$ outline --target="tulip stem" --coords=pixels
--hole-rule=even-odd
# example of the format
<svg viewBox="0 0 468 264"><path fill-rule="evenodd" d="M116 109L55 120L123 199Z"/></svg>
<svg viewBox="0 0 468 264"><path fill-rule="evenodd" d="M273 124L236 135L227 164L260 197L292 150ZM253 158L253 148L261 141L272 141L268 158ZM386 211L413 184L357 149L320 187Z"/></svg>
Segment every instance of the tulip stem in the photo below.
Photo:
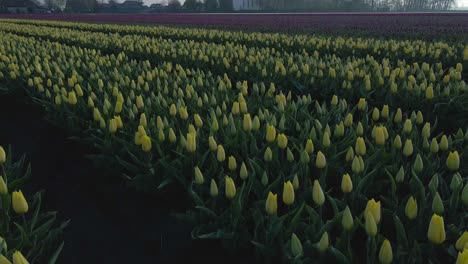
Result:
<svg viewBox="0 0 468 264"><path fill-rule="evenodd" d="M376 256L376 246L375 237L369 236L367 242L367 263L371 264L375 262L374 261Z"/></svg>

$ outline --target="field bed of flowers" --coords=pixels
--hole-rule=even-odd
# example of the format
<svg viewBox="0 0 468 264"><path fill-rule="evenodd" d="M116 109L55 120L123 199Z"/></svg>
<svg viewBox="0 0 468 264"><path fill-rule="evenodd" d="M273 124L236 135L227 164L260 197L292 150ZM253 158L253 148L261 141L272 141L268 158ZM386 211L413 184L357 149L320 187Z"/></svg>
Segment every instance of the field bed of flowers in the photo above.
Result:
<svg viewBox="0 0 468 264"><path fill-rule="evenodd" d="M165 27L154 28L15 20L1 20L0 25L0 91L24 94L46 109L51 120L75 132L78 138L94 146L99 153L94 158L119 171L141 191L154 192L175 184L183 186L193 201L192 209L178 217L194 224L193 238L220 239L232 252L253 247L261 260L301 263L329 261L343 263L417 263L429 260L433 263L465 263L468 258L468 124L468 99L467 90L468 46L462 41L432 42L417 40L391 40L231 32L216 30L191 30Z"/></svg>

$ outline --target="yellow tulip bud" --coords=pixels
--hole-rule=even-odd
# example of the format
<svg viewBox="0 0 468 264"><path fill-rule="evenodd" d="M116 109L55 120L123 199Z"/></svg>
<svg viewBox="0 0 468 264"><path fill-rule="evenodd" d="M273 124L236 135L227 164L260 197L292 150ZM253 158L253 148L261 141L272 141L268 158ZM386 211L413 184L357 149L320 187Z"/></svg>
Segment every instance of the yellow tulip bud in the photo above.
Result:
<svg viewBox="0 0 468 264"><path fill-rule="evenodd" d="M171 116L175 116L177 114L177 110L175 104L173 104L170 106L170 110L169 112Z"/></svg>
<svg viewBox="0 0 468 264"><path fill-rule="evenodd" d="M152 145L150 137L146 135L144 135L141 137L141 141L142 149L144 152L150 152L152 148Z"/></svg>
<svg viewBox="0 0 468 264"><path fill-rule="evenodd" d="M209 142L209 147L211 151L216 151L218 146L213 136L210 136L208 140Z"/></svg>
<svg viewBox="0 0 468 264"><path fill-rule="evenodd" d="M446 135L443 135L441 138L439 145L440 149L440 150L444 151L448 150L448 139Z"/></svg>
<svg viewBox="0 0 468 264"><path fill-rule="evenodd" d="M338 97L335 95L334 94L331 101L331 105L336 106L338 103Z"/></svg>
<svg viewBox="0 0 468 264"><path fill-rule="evenodd" d="M458 258L457 256L456 264L464 264L468 263L468 249L465 248L463 251L463 252L458 253ZM467 59L465 60L468 60L468 52L466 52L466 57Z"/></svg>
<svg viewBox="0 0 468 264"><path fill-rule="evenodd" d="M347 231L351 230L354 224L354 222L352 214L348 206L346 206L345 210L344 210L341 223L344 230Z"/></svg>
<svg viewBox="0 0 468 264"><path fill-rule="evenodd" d="M354 173L358 173L361 172L361 166L360 161L358 156L356 156L353 158L352 165L352 170Z"/></svg>
<svg viewBox="0 0 468 264"><path fill-rule="evenodd" d="M416 119L416 123L419 125L423 123L424 121L423 116L421 111L418 111L417 114Z"/></svg>
<svg viewBox="0 0 468 264"><path fill-rule="evenodd" d="M367 234L372 237L376 236L377 232L377 224L372 214L372 213L369 212L365 214L365 229Z"/></svg>
<svg viewBox="0 0 468 264"><path fill-rule="evenodd" d="M366 108L367 104L365 99L364 98L360 98L360 99L358 103L358 110L364 111Z"/></svg>
<svg viewBox="0 0 468 264"><path fill-rule="evenodd" d="M0 176L0 194L4 195L7 194L8 194L8 188L6 182L4 180L3 176Z"/></svg>
<svg viewBox="0 0 468 264"><path fill-rule="evenodd" d="M169 128L169 140L171 143L175 143L177 139L177 138L173 129L171 128Z"/></svg>
<svg viewBox="0 0 468 264"><path fill-rule="evenodd" d="M398 108L396 113L394 117L394 123L398 123L397 124L401 122L402 120L402 110L399 108Z"/></svg>
<svg viewBox="0 0 468 264"><path fill-rule="evenodd" d="M293 184L292 182L294 190L300 189L299 188L299 180L297 174L295 174L293 180Z"/></svg>
<svg viewBox="0 0 468 264"><path fill-rule="evenodd" d="M322 146L325 148L329 147L331 143L330 141L330 137L329 132L325 132L323 135Z"/></svg>
<svg viewBox="0 0 468 264"><path fill-rule="evenodd" d="M298 237L293 233L291 237L291 252L294 257L295 257L299 256L303 254L303 248L301 243Z"/></svg>
<svg viewBox="0 0 468 264"><path fill-rule="evenodd" d="M68 100L69 104L74 105L78 104L77 103L77 99L76 95L74 91L70 91L72 92L69 92L68 96Z"/></svg>
<svg viewBox="0 0 468 264"><path fill-rule="evenodd" d="M356 133L358 136L362 136L364 132L364 130L361 122L358 122L358 124L356 128Z"/></svg>
<svg viewBox="0 0 468 264"><path fill-rule="evenodd" d="M194 178L195 184L200 185L202 185L204 183L204 179L203 175L198 166L196 166L194 170L195 170L194 175L195 173L195 180Z"/></svg>
<svg viewBox="0 0 468 264"><path fill-rule="evenodd" d="M431 85L428 87L427 88L425 92L426 99L431 100L429 99L433 99L434 95L434 91L432 85Z"/></svg>
<svg viewBox="0 0 468 264"><path fill-rule="evenodd" d="M387 119L388 119L389 115L389 107L388 105L384 105L381 112L381 117Z"/></svg>
<svg viewBox="0 0 468 264"><path fill-rule="evenodd" d="M446 160L446 165L449 170L454 171L458 170L459 169L460 161L458 153L458 151L453 151L455 152L450 152Z"/></svg>
<svg viewBox="0 0 468 264"><path fill-rule="evenodd" d="M405 211L406 216L411 220L415 219L418 213L418 206L416 200L415 200L412 195L408 200L406 204Z"/></svg>
<svg viewBox="0 0 468 264"><path fill-rule="evenodd" d="M235 197L236 193L236 187L234 182L231 177L227 176L226 175L225 182L225 193L227 198L231 200Z"/></svg>
<svg viewBox="0 0 468 264"><path fill-rule="evenodd" d="M350 113L349 112L345 119L344 124L347 127L351 127L353 123L353 115Z"/></svg>
<svg viewBox="0 0 468 264"><path fill-rule="evenodd" d="M0 264L12 264L6 257L1 254L0 255Z"/></svg>
<svg viewBox="0 0 468 264"><path fill-rule="evenodd" d="M379 259L380 263L384 264L388 264L392 263L393 257L392 248L390 243L389 240L385 239L384 242L383 242L379 252Z"/></svg>
<svg viewBox="0 0 468 264"><path fill-rule="evenodd" d="M372 118L374 121L378 121L380 117L380 113L377 107L374 107L372 114Z"/></svg>
<svg viewBox="0 0 468 264"><path fill-rule="evenodd" d="M405 144L403 150L403 155L407 157L412 155L413 151L413 149L412 140L408 139L405 142Z"/></svg>
<svg viewBox="0 0 468 264"><path fill-rule="evenodd" d="M12 206L14 211L18 214L22 214L27 213L29 208L26 200L21 191L14 191L12 194Z"/></svg>
<svg viewBox="0 0 468 264"><path fill-rule="evenodd" d="M406 119L405 124L404 122L403 132L407 134L411 133L412 129L412 124L411 119Z"/></svg>
<svg viewBox="0 0 468 264"><path fill-rule="evenodd" d="M462 201L466 207L467 205L468 207L468 182L463 189L462 192L461 197Z"/></svg>
<svg viewBox="0 0 468 264"><path fill-rule="evenodd" d="M282 149L285 149L287 147L288 141L287 136L285 134L281 133L280 135L279 133L277 139L278 143L278 147Z"/></svg>
<svg viewBox="0 0 468 264"><path fill-rule="evenodd" d="M414 165L413 166L414 171L418 173L422 171L424 166L423 163L421 156L418 154L417 154Z"/></svg>
<svg viewBox="0 0 468 264"><path fill-rule="evenodd" d="M377 225L380 222L381 218L381 201L377 202L373 199L372 199L368 201L365 209L365 213L363 214L371 213L375 222L376 222Z"/></svg>
<svg viewBox="0 0 468 264"><path fill-rule="evenodd" d="M225 151L222 145L220 145L222 144L218 145L217 150L217 159L219 162L223 162L225 159Z"/></svg>
<svg viewBox="0 0 468 264"><path fill-rule="evenodd" d="M318 249L320 252L324 252L328 249L329 245L329 240L328 233L326 232L324 232L322 236L317 245Z"/></svg>
<svg viewBox="0 0 468 264"><path fill-rule="evenodd" d="M458 251L463 251L465 247L468 243L468 231L465 231L456 242L455 246Z"/></svg>
<svg viewBox="0 0 468 264"><path fill-rule="evenodd" d="M258 117L259 116L255 116L252 123L252 130L257 131L260 129L260 121Z"/></svg>
<svg viewBox="0 0 468 264"><path fill-rule="evenodd" d="M182 120L187 120L188 118L188 114L187 107L180 107L179 110L179 115Z"/></svg>
<svg viewBox="0 0 468 264"><path fill-rule="evenodd" d="M294 155L290 149L288 147L287 150L287 160L290 162L294 161Z"/></svg>
<svg viewBox="0 0 468 264"><path fill-rule="evenodd" d="M314 147L313 143L311 139L308 139L306 143L305 151L309 154L313 153L314 149Z"/></svg>
<svg viewBox="0 0 468 264"><path fill-rule="evenodd" d="M437 191L433 199L432 206L432 210L434 213L442 215L444 211L444 207L443 202L438 192Z"/></svg>
<svg viewBox="0 0 468 264"><path fill-rule="evenodd" d="M350 175L346 173L346 174L343 175L341 183L341 189L343 193L350 193L352 191L353 187L353 184Z"/></svg>
<svg viewBox="0 0 468 264"><path fill-rule="evenodd" d="M244 114L243 123L243 127L244 131L250 132L252 129L252 123L251 119L250 114Z"/></svg>
<svg viewBox="0 0 468 264"><path fill-rule="evenodd" d="M267 148L264 153L264 160L268 162L272 160L273 155L272 151L270 147L267 147Z"/></svg>
<svg viewBox="0 0 468 264"><path fill-rule="evenodd" d="M1 145L0 148L0 165L4 164L6 161L6 154L4 149Z"/></svg>
<svg viewBox="0 0 468 264"><path fill-rule="evenodd" d="M396 149L401 149L402 145L401 139L400 135L397 135L394 140L393 145L395 148Z"/></svg>
<svg viewBox="0 0 468 264"><path fill-rule="evenodd" d="M239 104L238 102L234 102L232 107L231 112L233 115L239 114L240 110L239 109Z"/></svg>
<svg viewBox="0 0 468 264"><path fill-rule="evenodd" d="M218 194L218 188L216 183L213 178L212 180L211 178L210 187L210 194L212 197L216 197Z"/></svg>
<svg viewBox="0 0 468 264"><path fill-rule="evenodd" d="M147 126L147 121L145 113L142 113L140 116L139 125L141 125L146 128Z"/></svg>
<svg viewBox="0 0 468 264"><path fill-rule="evenodd" d="M346 161L352 161L354 157L355 153L354 155L354 151L352 147L349 147L347 152L346 155Z"/></svg>
<svg viewBox="0 0 468 264"><path fill-rule="evenodd" d="M140 95L136 97L136 102L137 108L141 110L144 106L144 104L143 99L141 95Z"/></svg>
<svg viewBox="0 0 468 264"><path fill-rule="evenodd" d="M318 180L315 180L313 186L313 200L318 206L322 206L324 204L325 198L323 191L320 184Z"/></svg>
<svg viewBox="0 0 468 264"><path fill-rule="evenodd" d="M22 255L20 251L15 251L13 254L12 258L13 262L13 264L29 264L29 263L26 258Z"/></svg>
<svg viewBox="0 0 468 264"><path fill-rule="evenodd" d="M377 145L385 145L385 137L384 128L379 126L375 128L375 140Z"/></svg>
<svg viewBox="0 0 468 264"><path fill-rule="evenodd" d="M196 151L196 134L194 133L188 133L187 136L186 144L186 148L188 152L193 153Z"/></svg>
<svg viewBox="0 0 468 264"><path fill-rule="evenodd" d="M276 214L277 210L277 195L272 193L271 191L270 191L266 200L265 207L266 212L271 215Z"/></svg>
<svg viewBox="0 0 468 264"><path fill-rule="evenodd" d="M283 192L283 196L282 196L284 204L289 205L293 204L294 202L294 189L292 184L289 180L288 182L284 183Z"/></svg>
<svg viewBox="0 0 468 264"><path fill-rule="evenodd" d="M239 176L241 176L239 177L243 180L247 179L248 175L248 171L246 166L244 162L242 162L242 163Z"/></svg>
<svg viewBox="0 0 468 264"><path fill-rule="evenodd" d="M326 158L324 154L320 151L318 151L316 159L316 162L315 163L317 168L322 169L326 167Z"/></svg>
<svg viewBox="0 0 468 264"><path fill-rule="evenodd" d="M270 142L274 142L276 138L276 130L274 126L268 125L266 127L266 141L272 143Z"/></svg>
<svg viewBox="0 0 468 264"><path fill-rule="evenodd" d="M436 215L438 214L433 214L433 215L430 221L427 234L428 238L429 241L435 244L442 244L445 240L446 236L445 231L444 221L443 217Z"/></svg>
<svg viewBox="0 0 468 264"><path fill-rule="evenodd" d="M355 147L355 153L362 156L366 154L366 150L367 150L365 142L363 138L362 137L358 137L356 140Z"/></svg>
<svg viewBox="0 0 468 264"><path fill-rule="evenodd" d="M195 114L194 117L195 124L197 127L201 127L203 126L203 122L201 118L198 114Z"/></svg>
<svg viewBox="0 0 468 264"><path fill-rule="evenodd" d="M231 156L228 159L228 166L229 170L233 171L234 170L237 168L237 165L235 157Z"/></svg>

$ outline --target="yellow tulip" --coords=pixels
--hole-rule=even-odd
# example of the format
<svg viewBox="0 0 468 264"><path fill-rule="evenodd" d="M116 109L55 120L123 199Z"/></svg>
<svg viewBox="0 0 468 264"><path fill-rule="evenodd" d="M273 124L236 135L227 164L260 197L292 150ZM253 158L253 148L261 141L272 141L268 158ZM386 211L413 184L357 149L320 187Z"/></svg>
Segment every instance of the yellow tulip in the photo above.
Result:
<svg viewBox="0 0 468 264"><path fill-rule="evenodd" d="M341 189L343 193L350 193L352 191L353 187L353 184L350 175L346 173L342 177L341 185Z"/></svg>
<svg viewBox="0 0 468 264"><path fill-rule="evenodd" d="M367 149L366 147L366 143L362 137L358 137L356 140L356 145L355 143L354 149L356 153L357 154L361 156L367 155L366 154Z"/></svg>
<svg viewBox="0 0 468 264"><path fill-rule="evenodd" d="M468 243L468 231L465 231L456 242L455 246L458 251L463 251L465 247Z"/></svg>
<svg viewBox="0 0 468 264"><path fill-rule="evenodd" d="M328 233L326 232L324 232L322 236L317 245L318 249L320 252L324 252L328 249L329 245L329 240Z"/></svg>
<svg viewBox="0 0 468 264"><path fill-rule="evenodd" d="M203 184L204 180L203 174L202 173L198 166L196 166L194 170L195 170L194 175L195 173L195 184L199 185Z"/></svg>
<svg viewBox="0 0 468 264"><path fill-rule="evenodd" d="M281 133L280 135L279 133L277 139L278 143L278 147L282 149L285 149L287 147L288 141L287 136L285 134Z"/></svg>
<svg viewBox="0 0 468 264"><path fill-rule="evenodd" d="M179 110L179 115L182 120L187 120L188 118L188 114L187 107L180 107Z"/></svg>
<svg viewBox="0 0 468 264"><path fill-rule="evenodd" d="M272 161L273 154L271 148L269 147L268 146L264 153L264 160L268 162L271 161Z"/></svg>
<svg viewBox="0 0 468 264"><path fill-rule="evenodd" d="M324 154L320 151L318 151L316 159L316 162L315 163L317 168L322 169L326 167L326 158Z"/></svg>
<svg viewBox="0 0 468 264"><path fill-rule="evenodd" d="M433 99L434 95L434 91L432 85L431 85L426 89L425 94L426 99Z"/></svg>
<svg viewBox="0 0 468 264"><path fill-rule="evenodd" d="M12 258L13 260L13 264L29 264L29 263L25 257L20 253L22 252L16 251L13 254Z"/></svg>
<svg viewBox="0 0 468 264"><path fill-rule="evenodd" d="M248 171L246 166L244 162L242 162L242 163L239 175L242 180L243 180L247 179L248 175Z"/></svg>
<svg viewBox="0 0 468 264"><path fill-rule="evenodd" d="M378 121L380 117L380 112L378 108L376 107L374 107L372 114L372 118L374 121Z"/></svg>
<svg viewBox="0 0 468 264"><path fill-rule="evenodd" d="M377 224L373 216L372 217L372 213L369 212L365 214L365 229L367 234L372 237L376 236L377 232Z"/></svg>
<svg viewBox="0 0 468 264"><path fill-rule="evenodd" d="M169 140L171 143L175 143L177 139L177 138L173 129L171 128L169 128Z"/></svg>
<svg viewBox="0 0 468 264"><path fill-rule="evenodd" d="M463 252L458 253L458 258L457 256L456 264L467 264L468 262L468 249L464 249ZM468 59L468 55L466 56ZM466 53L468 54L468 52Z"/></svg>
<svg viewBox="0 0 468 264"><path fill-rule="evenodd" d="M252 130L252 122L250 114L244 114L243 123L243 127L244 131L249 132Z"/></svg>
<svg viewBox="0 0 468 264"><path fill-rule="evenodd" d="M26 200L21 191L14 191L12 194L12 206L14 211L18 214L22 214L27 213L29 208Z"/></svg>
<svg viewBox="0 0 468 264"><path fill-rule="evenodd" d="M429 224L427 236L428 236L429 241L435 244L440 244L444 242L446 237L443 217L436 215L438 214L433 214L433 215Z"/></svg>
<svg viewBox="0 0 468 264"><path fill-rule="evenodd" d="M144 106L144 104L143 99L141 95L140 95L136 97L136 102L137 108L141 110Z"/></svg>
<svg viewBox="0 0 468 264"><path fill-rule="evenodd" d="M203 122L201 118L198 114L195 114L194 117L195 124L197 127L201 127L203 126Z"/></svg>
<svg viewBox="0 0 468 264"><path fill-rule="evenodd" d="M175 116L177 112L177 110L175 104L172 104L170 107L170 108L169 112L171 116Z"/></svg>
<svg viewBox="0 0 468 264"><path fill-rule="evenodd" d="M460 161L458 153L458 151L453 151L455 152L450 152L446 160L446 165L449 170L454 171L458 170L459 169Z"/></svg>
<svg viewBox="0 0 468 264"><path fill-rule="evenodd" d="M385 137L384 128L379 126L375 128L375 140L377 145L385 145Z"/></svg>
<svg viewBox="0 0 468 264"><path fill-rule="evenodd" d="M277 195L272 193L271 191L270 191L266 200L265 207L266 212L271 215L276 214L277 210Z"/></svg>
<svg viewBox="0 0 468 264"><path fill-rule="evenodd" d="M347 205L344 211L342 216L342 220L341 223L344 230L347 231L351 230L352 226L353 228L354 222L353 217L351 212L348 206Z"/></svg>
<svg viewBox="0 0 468 264"><path fill-rule="evenodd" d="M405 142L405 144L403 150L403 155L407 157L412 155L413 151L412 139L411 141L411 139L407 139Z"/></svg>
<svg viewBox="0 0 468 264"><path fill-rule="evenodd" d="M380 222L381 218L381 201L377 202L373 199L372 199L368 201L365 210L365 215L369 213L371 213L377 225Z"/></svg>
<svg viewBox="0 0 468 264"><path fill-rule="evenodd" d="M270 142L274 142L276 138L276 131L275 127L271 125L267 125L266 128L266 141L272 143Z"/></svg>
<svg viewBox="0 0 468 264"><path fill-rule="evenodd" d="M4 149L1 145L0 148L0 165L4 164L6 161L6 154Z"/></svg>
<svg viewBox="0 0 468 264"><path fill-rule="evenodd" d="M227 176L226 175L225 182L225 193L227 198L231 200L235 197L236 193L236 187L234 182L231 177Z"/></svg>
<svg viewBox="0 0 468 264"><path fill-rule="evenodd" d="M234 170L237 168L237 165L235 157L231 156L228 159L228 166L229 170L233 171Z"/></svg>
<svg viewBox="0 0 468 264"><path fill-rule="evenodd" d="M440 150L444 151L448 150L448 139L446 135L443 135L441 138L439 145L440 149Z"/></svg>
<svg viewBox="0 0 468 264"><path fill-rule="evenodd" d="M384 105L381 112L381 117L387 119L388 119L389 115L389 107L388 105Z"/></svg>
<svg viewBox="0 0 468 264"><path fill-rule="evenodd" d="M394 117L394 123L398 123L397 124L401 122L402 120L402 110L399 108L398 108L396 113Z"/></svg>
<svg viewBox="0 0 468 264"><path fill-rule="evenodd" d="M412 195L408 200L405 207L405 215L411 220L415 219L418 213L418 206L416 200L415 200Z"/></svg>
<svg viewBox="0 0 468 264"><path fill-rule="evenodd" d="M358 110L364 111L366 107L367 104L365 99L364 98L360 98L359 102L358 103Z"/></svg>
<svg viewBox="0 0 468 264"><path fill-rule="evenodd" d="M12 264L6 257L1 254L0 255L0 264Z"/></svg>
<svg viewBox="0 0 468 264"><path fill-rule="evenodd" d="M218 188L216 183L213 178L212 180L211 178L210 187L210 194L212 197L216 197L218 194Z"/></svg>
<svg viewBox="0 0 468 264"><path fill-rule="evenodd" d="M309 154L313 153L314 149L314 147L313 143L311 139L308 139L306 143L305 151Z"/></svg>
<svg viewBox="0 0 468 264"><path fill-rule="evenodd" d="M141 141L142 149L144 152L150 152L152 148L152 143L150 137L146 135L145 135L141 137Z"/></svg>
<svg viewBox="0 0 468 264"><path fill-rule="evenodd" d="M187 136L186 148L188 152L193 153L196 151L196 134L194 133L188 133Z"/></svg>
<svg viewBox="0 0 468 264"><path fill-rule="evenodd" d="M210 136L208 140L209 142L209 147L211 151L216 151L218 147L218 146L213 136Z"/></svg>
<svg viewBox="0 0 468 264"><path fill-rule="evenodd" d="M77 99L76 95L74 91L70 91L72 92L69 92L68 97L68 103L72 105L76 105L77 103Z"/></svg>
<svg viewBox="0 0 468 264"><path fill-rule="evenodd" d="M225 151L222 145L220 145L222 144L218 145L217 150L217 159L219 162L223 162L225 159Z"/></svg>
<svg viewBox="0 0 468 264"><path fill-rule="evenodd" d="M392 262L393 258L392 248L390 243L389 240L385 239L384 242L383 242L379 252L379 259L380 263L385 264L389 264Z"/></svg>
<svg viewBox="0 0 468 264"><path fill-rule="evenodd" d="M324 204L325 198L323 191L320 184L318 180L315 180L313 186L313 200L318 206L322 206Z"/></svg>
<svg viewBox="0 0 468 264"><path fill-rule="evenodd" d="M288 182L284 183L283 192L283 196L282 196L284 204L289 205L293 204L294 202L294 189L292 184L289 180Z"/></svg>
<svg viewBox="0 0 468 264"><path fill-rule="evenodd" d="M295 257L299 256L303 254L303 248L301 243L298 237L293 233L291 237L291 252L294 257Z"/></svg>

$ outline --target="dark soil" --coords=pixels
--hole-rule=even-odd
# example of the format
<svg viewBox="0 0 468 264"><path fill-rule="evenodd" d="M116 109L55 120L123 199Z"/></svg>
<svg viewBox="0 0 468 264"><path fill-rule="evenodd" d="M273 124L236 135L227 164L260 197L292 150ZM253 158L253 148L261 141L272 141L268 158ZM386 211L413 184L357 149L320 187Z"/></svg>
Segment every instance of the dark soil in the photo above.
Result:
<svg viewBox="0 0 468 264"><path fill-rule="evenodd" d="M188 204L185 193L175 188L157 196L141 194L129 188L120 175L111 175L103 169L97 169L87 155L94 153L92 149L68 139L69 135L61 129L52 125L44 119L44 113L39 107L26 103L22 97L0 95L0 145L5 147L11 145L15 158L25 154L32 165L32 178L26 191L30 193L44 189L43 208L50 211L57 211L60 221L71 220L64 234L65 245L58 263L176 263L190 262L217 263L245 263L253 261L252 256L230 256L223 250L219 241L192 241L190 235L191 227L176 220L169 212L184 212Z"/></svg>

